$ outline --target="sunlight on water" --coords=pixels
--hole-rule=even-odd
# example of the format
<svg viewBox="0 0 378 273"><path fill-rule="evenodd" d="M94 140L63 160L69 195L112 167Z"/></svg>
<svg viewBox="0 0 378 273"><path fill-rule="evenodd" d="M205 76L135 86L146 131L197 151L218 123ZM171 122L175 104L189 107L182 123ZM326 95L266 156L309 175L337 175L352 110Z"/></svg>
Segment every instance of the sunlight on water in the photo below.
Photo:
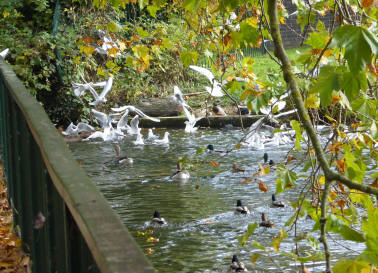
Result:
<svg viewBox="0 0 378 273"><path fill-rule="evenodd" d="M134 165L114 165L107 163L115 157L113 143L99 142L88 142L74 143L69 146L77 159L81 159L83 167L122 219L143 249L152 248L154 252L148 257L159 272L227 272L232 257L235 253L246 265L250 272L277 272L277 267L266 259L259 259L253 268L249 258L260 251L249 244L241 247L236 237L244 234L249 224L260 221L262 212L266 212L269 218L277 224L273 229L257 228L252 238L264 245L269 245L281 228L289 229L283 225L293 215L293 208L270 208L271 194L275 192L274 172L260 178L269 188L267 193L260 191L256 180L246 184L239 182L254 176L258 169L258 164L263 162L263 152L268 152L270 158L279 163L284 159L291 146L267 147L263 150L257 151L244 147L223 157L206 153L197 157L207 162L212 161L219 163L220 167L214 167L207 163L199 167L198 172L191 170L191 180L184 182L173 182L168 177L175 171L177 159L184 156L191 158L196 157L196 149L212 143L217 150L228 150L235 146L241 134L240 130L217 130L205 129L192 134L185 134L183 130L170 130L170 145L164 146L155 145L148 142L143 146L137 147L132 143L133 137L128 137L118 143L121 148L121 154L126 154L134 159ZM365 245L339 241L337 245L330 239L330 245L335 259L356 254L340 245L346 245L356 251L361 252ZM285 272L296 272L300 270L299 264L279 256L273 256ZM301 187L301 180L297 180L298 186L277 197L285 202L296 201ZM168 221L168 225L160 228L149 226L154 210L159 210L161 215ZM235 215L234 211L237 199L241 199L251 212L248 216ZM149 243L142 237L137 237L137 231L145 231L149 229L154 231L153 237L159 238L159 242ZM289 237L281 243L281 250L288 251L294 250L293 240L294 230L288 231ZM299 232L310 232L314 221L301 218ZM323 270L323 262L305 264L313 273ZM231 172L233 162L237 162L247 172L235 173ZM299 245L301 250L311 251L302 241ZM289 166L294 167L300 160L300 155L297 155L298 159ZM165 131L155 131L161 138ZM319 233L313 233L315 238L319 237ZM141 131L146 136L148 131Z"/></svg>

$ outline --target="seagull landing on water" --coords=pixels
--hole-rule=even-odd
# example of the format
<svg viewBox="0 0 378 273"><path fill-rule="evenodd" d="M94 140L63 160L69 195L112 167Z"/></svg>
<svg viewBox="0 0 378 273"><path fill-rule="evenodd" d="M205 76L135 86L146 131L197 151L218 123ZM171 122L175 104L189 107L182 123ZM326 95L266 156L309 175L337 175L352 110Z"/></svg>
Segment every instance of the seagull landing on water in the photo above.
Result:
<svg viewBox="0 0 378 273"><path fill-rule="evenodd" d="M95 101L88 104L95 106L103 103L107 101L105 97L110 90L111 90L113 82L113 78L111 77L109 77L100 95L90 86L89 87L90 92L91 92L94 97Z"/></svg>
<svg viewBox="0 0 378 273"><path fill-rule="evenodd" d="M94 133L84 140L88 140L97 138L101 138L105 141L113 140L116 139L124 137L124 134L113 128L112 123L115 119L115 118L121 114L118 114L120 113L107 115L94 109L90 109L92 113L99 122L102 128L103 128L103 132L98 131Z"/></svg>
<svg viewBox="0 0 378 273"><path fill-rule="evenodd" d="M203 117L196 118L184 105L183 108L183 109L186 116L188 120L189 121L185 121L186 126L185 128L185 132L191 133L197 131L198 129L198 127L195 127L195 125L199 120L203 118Z"/></svg>
<svg viewBox="0 0 378 273"><path fill-rule="evenodd" d="M132 142L136 145L144 145L143 135L138 132L137 135L137 137L135 141Z"/></svg>
<svg viewBox="0 0 378 273"><path fill-rule="evenodd" d="M165 132L164 137L161 139L155 139L154 142L155 144L159 144L164 145L169 144L169 132Z"/></svg>
<svg viewBox="0 0 378 273"><path fill-rule="evenodd" d="M142 117L142 118L146 118L151 120L155 122L160 122L160 120L155 118L150 117L145 114L140 110L133 106L129 105L128 106L124 106L117 108L111 108L112 111L117 112L122 112L128 110L129 112L133 112Z"/></svg>
<svg viewBox="0 0 378 273"><path fill-rule="evenodd" d="M4 59L5 59L9 51L9 48L6 49L0 52L0 57Z"/></svg>
<svg viewBox="0 0 378 273"><path fill-rule="evenodd" d="M65 131L62 132L62 134L66 136L71 135L77 135L82 132L90 132L94 131L94 128L86 123L80 122L76 125L75 125L71 122L69 126L67 127Z"/></svg>
<svg viewBox="0 0 378 273"><path fill-rule="evenodd" d="M136 135L140 134L140 130L138 126L139 124L139 115L135 115L135 116L130 122L130 124L129 128L126 129L127 133L132 135Z"/></svg>

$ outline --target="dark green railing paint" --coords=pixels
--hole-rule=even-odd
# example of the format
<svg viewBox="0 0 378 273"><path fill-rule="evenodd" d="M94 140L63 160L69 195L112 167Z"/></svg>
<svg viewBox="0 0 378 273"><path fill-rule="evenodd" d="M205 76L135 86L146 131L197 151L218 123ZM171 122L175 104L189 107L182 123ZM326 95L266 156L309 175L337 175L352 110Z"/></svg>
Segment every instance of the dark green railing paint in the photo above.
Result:
<svg viewBox="0 0 378 273"><path fill-rule="evenodd" d="M64 273L74 272L127 272L144 273L155 272L119 218L111 208L102 195L73 158L62 138L56 130L38 102L32 97L5 62L0 58L0 147L8 189L10 203L13 210L15 225L20 232L24 250L30 254L33 262L33 273L54 272ZM41 229L34 229L35 219L40 211L46 217L46 221Z"/></svg>

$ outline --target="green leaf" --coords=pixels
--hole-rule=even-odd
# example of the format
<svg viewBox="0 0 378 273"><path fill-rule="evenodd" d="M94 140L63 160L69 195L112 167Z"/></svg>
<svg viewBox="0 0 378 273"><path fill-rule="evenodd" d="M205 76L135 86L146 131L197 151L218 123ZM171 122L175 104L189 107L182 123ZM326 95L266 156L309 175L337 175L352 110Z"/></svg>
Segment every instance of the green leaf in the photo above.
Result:
<svg viewBox="0 0 378 273"><path fill-rule="evenodd" d="M303 139L301 129L300 123L299 122L295 120L291 120L290 124L295 131L296 137L296 146L298 151L302 150L301 149L300 143Z"/></svg>
<svg viewBox="0 0 378 273"><path fill-rule="evenodd" d="M106 25L106 29L111 32L117 32L121 30L122 28L115 22L113 21L111 22Z"/></svg>
<svg viewBox="0 0 378 273"><path fill-rule="evenodd" d="M326 228L327 230L341 235L344 239L357 242L365 242L365 240L362 234L352 229L344 223L341 219L334 215L329 215L327 218Z"/></svg>
<svg viewBox="0 0 378 273"><path fill-rule="evenodd" d="M350 179L357 182L358 183L362 183L363 180L365 176L366 169L366 165L363 161L362 158L361 151L358 150L354 151L350 151L347 147L349 146L345 146L344 151L345 149L345 153L344 157L346 161L345 164L346 168L345 175Z"/></svg>
<svg viewBox="0 0 378 273"><path fill-rule="evenodd" d="M242 247L243 246L247 243L247 242L250 236L252 236L254 232L258 225L258 223L256 222L252 224L250 224L249 223L248 228L245 234L241 236L238 237L238 240Z"/></svg>
<svg viewBox="0 0 378 273"><path fill-rule="evenodd" d="M310 45L312 48L321 49L325 47L329 39L329 36L328 31L324 30L326 31L317 32L313 32L309 34L309 36L306 41L305 44ZM320 20L319 22L321 22Z"/></svg>
<svg viewBox="0 0 378 273"><path fill-rule="evenodd" d="M171 50L174 46L174 44L171 39L167 38L163 38L162 40L163 48L168 49L166 50Z"/></svg>
<svg viewBox="0 0 378 273"><path fill-rule="evenodd" d="M159 7L155 6L149 5L147 8L148 11L153 18L156 18L156 14L159 9Z"/></svg>
<svg viewBox="0 0 378 273"><path fill-rule="evenodd" d="M254 27L250 24L247 22L244 22L240 23L240 40L241 47L244 47L249 45L249 43L256 44L257 44L259 33L258 29Z"/></svg>
<svg viewBox="0 0 378 273"><path fill-rule="evenodd" d="M144 38L148 36L149 34L148 32L141 27L136 27L138 33L140 37Z"/></svg>
<svg viewBox="0 0 378 273"><path fill-rule="evenodd" d="M360 273L362 269L366 268L370 268L369 263L363 261L359 261L355 260L354 261L346 260L339 260L334 266L332 270L333 272L334 273Z"/></svg>
<svg viewBox="0 0 378 273"><path fill-rule="evenodd" d="M331 103L332 99L332 91L337 91L341 89L342 73L340 73L345 71L341 71L337 70L343 68L337 68L333 66L323 66L320 71L320 73L317 81L315 85L311 88L311 92L314 93L319 93L320 95L321 106L327 106Z"/></svg>
<svg viewBox="0 0 378 273"><path fill-rule="evenodd" d="M297 176L295 172L291 171L281 164L280 163L277 167L276 173L276 177L278 177L278 178L276 182L276 194L278 194L291 187L296 185L296 182Z"/></svg>
<svg viewBox="0 0 378 273"><path fill-rule="evenodd" d="M374 264L376 266L378 266L378 251L377 253L378 245L378 235L376 231L377 230L378 220L378 211L376 208L370 207L368 210L368 216L367 220L363 221L362 224L362 229L366 234L366 250L361 254L361 258L362 258L367 261Z"/></svg>
<svg viewBox="0 0 378 273"><path fill-rule="evenodd" d="M284 229L281 229L277 236L273 238L273 240L272 244L275 250L279 250L280 245L281 241L285 238L287 238L287 234Z"/></svg>
<svg viewBox="0 0 378 273"><path fill-rule="evenodd" d="M198 56L199 56L197 52L193 51L182 51L180 57L181 60L186 67L187 67L192 64L195 64L197 62Z"/></svg>
<svg viewBox="0 0 378 273"><path fill-rule="evenodd" d="M351 72L357 73L365 69L366 64L370 63L372 59L372 55L378 55L378 40L375 34L364 28L350 25L345 25L338 28L334 33L334 34L331 46L345 48L345 57L348 61L348 65Z"/></svg>
<svg viewBox="0 0 378 273"><path fill-rule="evenodd" d="M199 0L185 0L183 4L183 7L188 10L191 11L195 11L199 6L201 1Z"/></svg>
<svg viewBox="0 0 378 273"><path fill-rule="evenodd" d="M364 98L360 99L353 100L353 101L351 105L353 110L359 113L359 117L363 122L367 122L369 121L368 117L375 119L377 114L376 108L378 102L373 100L369 100Z"/></svg>
<svg viewBox="0 0 378 273"><path fill-rule="evenodd" d="M352 101L359 94L361 90L364 91L367 89L367 80L366 73L364 72L355 73L351 72L347 72L343 74L343 78L341 82L341 89L344 89L346 95L349 100Z"/></svg>

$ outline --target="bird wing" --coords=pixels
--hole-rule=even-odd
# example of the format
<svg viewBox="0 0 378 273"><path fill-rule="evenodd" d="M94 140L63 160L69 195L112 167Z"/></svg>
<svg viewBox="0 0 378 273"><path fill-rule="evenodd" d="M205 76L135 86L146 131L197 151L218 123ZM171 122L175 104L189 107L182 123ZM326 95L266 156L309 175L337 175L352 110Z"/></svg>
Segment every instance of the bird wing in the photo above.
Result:
<svg viewBox="0 0 378 273"><path fill-rule="evenodd" d="M127 109L120 119L117 124L117 130L121 131L128 127L128 123L127 125L128 119L128 115L129 111Z"/></svg>
<svg viewBox="0 0 378 273"><path fill-rule="evenodd" d="M205 87L207 92L212 96L217 97L222 97L224 95L222 91L220 86L216 85L213 85L213 88L206 86L208 87Z"/></svg>
<svg viewBox="0 0 378 273"><path fill-rule="evenodd" d="M92 114L93 114L98 121L99 121L101 126L104 127L107 123L108 119L107 115L94 109L91 109Z"/></svg>
<svg viewBox="0 0 378 273"><path fill-rule="evenodd" d="M90 85L89 86L89 90L94 97L94 98L97 102L99 99L99 97L97 93L94 88Z"/></svg>
<svg viewBox="0 0 378 273"><path fill-rule="evenodd" d="M115 108L111 108L112 111L117 112L122 112L127 109L129 109L132 107L128 106L121 106L123 107Z"/></svg>
<svg viewBox="0 0 378 273"><path fill-rule="evenodd" d="M9 51L9 48L6 49L1 52L0 53L0 58L1 56L4 60L5 59Z"/></svg>
<svg viewBox="0 0 378 273"><path fill-rule="evenodd" d="M105 98L106 94L111 90L113 82L113 78L111 77L109 77L108 81L107 81L105 86L99 97L101 98Z"/></svg>
<svg viewBox="0 0 378 273"><path fill-rule="evenodd" d="M94 128L88 124L81 122L79 122L77 126L78 131L81 132L85 131L88 132L94 131Z"/></svg>
<svg viewBox="0 0 378 273"><path fill-rule="evenodd" d="M92 87L101 87L105 86L107 82L105 81L101 81L103 82L94 83L90 83Z"/></svg>
<svg viewBox="0 0 378 273"><path fill-rule="evenodd" d="M137 115L130 121L130 125L133 130L138 131L139 117L139 115Z"/></svg>
<svg viewBox="0 0 378 273"><path fill-rule="evenodd" d="M70 134L74 133L74 130L77 128L75 128L76 126L71 122L68 127L67 127L65 131L62 132L63 135L72 135Z"/></svg>
<svg viewBox="0 0 378 273"><path fill-rule="evenodd" d="M212 72L205 68L192 65L190 65L189 68L207 77L212 84L213 82L214 78L214 74L213 76Z"/></svg>
<svg viewBox="0 0 378 273"><path fill-rule="evenodd" d="M132 111L133 111L140 116L144 118L146 118L151 120L155 122L160 122L160 120L155 118L150 117L142 112L142 111L134 107L129 109Z"/></svg>
<svg viewBox="0 0 378 273"><path fill-rule="evenodd" d="M292 110L281 113L274 116L276 118L287 115L297 112L297 109L293 110Z"/></svg>
<svg viewBox="0 0 378 273"><path fill-rule="evenodd" d="M191 123L193 122L195 118L184 105L183 108L183 109L186 116L190 123Z"/></svg>

